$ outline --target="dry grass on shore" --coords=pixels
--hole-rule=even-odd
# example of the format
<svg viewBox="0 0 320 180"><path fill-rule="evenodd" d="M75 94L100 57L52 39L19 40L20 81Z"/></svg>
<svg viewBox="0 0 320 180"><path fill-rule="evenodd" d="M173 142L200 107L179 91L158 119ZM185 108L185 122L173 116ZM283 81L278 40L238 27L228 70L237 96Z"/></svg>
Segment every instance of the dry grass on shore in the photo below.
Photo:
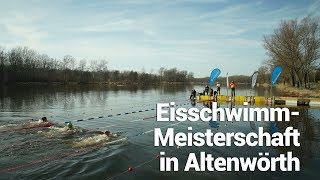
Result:
<svg viewBox="0 0 320 180"><path fill-rule="evenodd" d="M308 98L320 98L320 90L318 89L314 90L304 89L298 89L298 88L287 85L281 84L277 84L276 87L281 93L282 94L285 96L303 97Z"/></svg>

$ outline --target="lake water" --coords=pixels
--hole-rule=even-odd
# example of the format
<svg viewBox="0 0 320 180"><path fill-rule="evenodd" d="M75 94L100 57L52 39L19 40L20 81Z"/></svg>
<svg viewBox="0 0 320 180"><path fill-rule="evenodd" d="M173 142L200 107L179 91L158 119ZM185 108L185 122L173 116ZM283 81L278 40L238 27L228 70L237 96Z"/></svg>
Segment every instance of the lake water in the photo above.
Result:
<svg viewBox="0 0 320 180"><path fill-rule="evenodd" d="M292 117L290 122L278 122L272 125L268 122L222 122L215 124L200 121L196 122L157 122L155 118L156 112L156 103L173 101L180 107L192 108L188 98L193 87L198 91L203 91L203 86L183 85L169 85L145 87L128 86L117 86L111 87L99 85L89 86L21 86L3 87L0 91L0 179L140 179L220 179L318 179L320 162L320 109L297 108L291 109L300 112L299 116ZM300 130L301 135L300 140L301 146L281 148L273 147L198 147L154 147L153 129L159 127L164 130L169 127L174 127L176 132L186 132L189 126L193 126L193 132L199 131L203 132L207 129L211 129L217 132L257 132L257 127L263 127L268 130L275 126L281 133L288 125ZM216 157L225 157L242 156L247 157L258 156L258 152L269 152L272 157L291 150L294 156L300 157L302 171L298 172L210 172L182 171L190 151L199 154L202 150ZM167 156L179 158L179 172L159 172L159 159L155 158L161 151L165 151ZM244 87L238 87L236 95L266 95L268 91L264 89L257 89L253 91L246 91ZM50 127L39 127L39 123L30 119L38 119L46 115L51 123L58 123ZM73 131L66 131L64 127L66 121L71 121L77 129ZM108 130L113 134L111 138L107 138L100 133ZM196 107L201 108L205 106L201 103L197 103ZM133 167L133 171L127 171L128 167ZM226 90L222 88L221 93L225 94ZM222 104L221 107L230 106ZM236 104L236 108L242 107Z"/></svg>

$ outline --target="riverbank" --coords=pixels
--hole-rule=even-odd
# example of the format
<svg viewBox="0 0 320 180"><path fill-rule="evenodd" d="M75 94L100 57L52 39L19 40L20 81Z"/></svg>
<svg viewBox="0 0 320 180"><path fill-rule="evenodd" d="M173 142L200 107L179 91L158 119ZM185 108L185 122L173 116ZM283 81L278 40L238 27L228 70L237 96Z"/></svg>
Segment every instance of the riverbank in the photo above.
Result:
<svg viewBox="0 0 320 180"><path fill-rule="evenodd" d="M3 86L18 85L111 85L120 86L137 85L152 85L171 84L193 84L193 82L161 82L147 83L131 82L123 81L120 81L116 82L19 82L3 84Z"/></svg>
<svg viewBox="0 0 320 180"><path fill-rule="evenodd" d="M319 98L320 98L320 84L318 83L312 85L313 89L301 89L287 85L282 84L278 84L275 86L280 92L283 96L302 97Z"/></svg>

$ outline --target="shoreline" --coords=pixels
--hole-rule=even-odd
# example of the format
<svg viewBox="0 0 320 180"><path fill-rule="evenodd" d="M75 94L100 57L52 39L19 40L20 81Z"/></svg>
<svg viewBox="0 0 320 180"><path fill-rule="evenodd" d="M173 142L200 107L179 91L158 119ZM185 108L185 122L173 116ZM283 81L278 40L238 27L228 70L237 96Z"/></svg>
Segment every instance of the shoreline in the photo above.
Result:
<svg viewBox="0 0 320 180"><path fill-rule="evenodd" d="M301 89L287 85L281 84L277 84L275 87L276 89L280 91L280 93L284 94L285 96L300 97L316 98L320 98L320 90L317 88L312 90L308 89ZM313 85L318 85L319 87L319 84L315 84Z"/></svg>
<svg viewBox="0 0 320 180"><path fill-rule="evenodd" d="M114 85L119 86L138 85L153 85L170 84L195 84L192 82L163 82L145 83L141 83L123 82L84 82L86 83L82 82L17 82L13 83L10 83L2 84L2 86L6 86L23 85Z"/></svg>

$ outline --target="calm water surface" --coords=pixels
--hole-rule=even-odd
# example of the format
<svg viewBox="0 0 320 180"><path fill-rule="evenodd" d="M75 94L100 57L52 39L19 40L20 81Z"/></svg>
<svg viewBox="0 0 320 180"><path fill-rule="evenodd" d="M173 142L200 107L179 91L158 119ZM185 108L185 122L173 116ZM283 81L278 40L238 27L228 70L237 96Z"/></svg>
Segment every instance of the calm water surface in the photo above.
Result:
<svg viewBox="0 0 320 180"><path fill-rule="evenodd" d="M272 124L265 122L256 122L252 123L244 122L231 123L231 122L215 124L202 122L156 122L155 111L156 103L173 101L185 108L191 107L188 97L192 88L202 92L203 86L181 85L167 85L159 87L135 87L117 86L113 87L101 86L25 86L5 87L0 89L0 179L107 179L111 178L118 179L196 179L318 179L320 162L320 109L290 109L300 112L300 116L292 118L290 122ZM153 129L157 127L174 127L176 132L181 131L186 132L189 126L193 126L193 132L199 131L203 132L211 127L215 132L235 132L240 131L246 133L256 131L261 126L270 131L275 126L281 133L288 125L300 130L301 135L300 139L301 147L288 147L284 148L268 147L200 147L185 147L177 149L176 147L153 147ZM215 157L244 156L258 156L258 152L268 152L273 156L293 150L294 156L299 156L301 163L301 172L197 172L193 171L183 172L184 165L190 152L198 153L204 151L211 154ZM180 172L159 173L159 160L154 158L161 151L166 151L167 155L178 157L180 164ZM23 129L25 127L35 127L40 124L30 119L38 119L44 116L48 117L49 121L57 124L51 127ZM267 91L261 88L251 92L239 87L236 95L266 95ZM77 130L73 132L66 132L63 127L66 121L72 121ZM108 130L115 134L113 138L106 139L98 132ZM196 107L201 108L205 105L197 102ZM128 167L134 167L134 171L126 172ZM222 94L227 92L222 88ZM225 107L230 105L220 105ZM75 122L82 119L83 121Z"/></svg>

